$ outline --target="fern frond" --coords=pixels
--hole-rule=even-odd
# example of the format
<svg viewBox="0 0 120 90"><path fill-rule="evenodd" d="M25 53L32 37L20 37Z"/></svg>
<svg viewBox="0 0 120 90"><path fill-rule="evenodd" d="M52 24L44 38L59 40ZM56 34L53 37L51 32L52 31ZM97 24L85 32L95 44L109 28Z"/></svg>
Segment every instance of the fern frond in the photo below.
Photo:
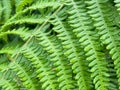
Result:
<svg viewBox="0 0 120 90"><path fill-rule="evenodd" d="M102 3L97 0L91 0L93 1L89 1L86 3L90 6L87 7L89 8L89 12L88 12L91 16L95 22L94 26L99 30L99 34L101 35L101 38L100 38L103 44L106 44L107 46L106 48L111 51L108 52L112 55L112 59L114 60L114 63L118 79L119 86L120 84L120 77L119 70L120 72L119 68L120 68L119 64L120 60L119 60L120 58L119 53L120 55L119 49L120 51L119 41L120 41L119 38L116 37L119 36L120 31L119 31L117 27L112 27L112 26L107 19L108 14L109 16L109 18L113 16L110 14L111 10L109 8L108 9L106 4L109 4L109 2L106 2ZM104 13L107 12L107 14Z"/></svg>
<svg viewBox="0 0 120 90"><path fill-rule="evenodd" d="M97 39L99 38L96 34L92 25L92 23L89 16L87 15L86 10L85 4L83 0L82 1L68 0L67 4L70 5L70 9L68 13L70 14L69 18L69 22L72 27L74 28L73 30L76 34L79 39L79 41L84 48L84 49L86 52L87 60L90 62L89 65L91 68L91 73L92 71L91 77L93 78L93 82L95 85L95 89L98 90L107 90L108 84L109 86L109 81L108 76L109 78L108 70L106 66L107 65L107 61L106 63L104 56L105 57L103 52L100 51L102 50L100 45L98 41L97 43Z"/></svg>
<svg viewBox="0 0 120 90"><path fill-rule="evenodd" d="M120 27L119 23L120 17L119 13L120 9L120 0L0 0L0 90L116 90L120 89L120 43L119 45L120 39Z"/></svg>
<svg viewBox="0 0 120 90"><path fill-rule="evenodd" d="M38 86L38 84L37 86L38 82L36 84L35 78L33 80L33 76L34 77L36 76L34 71L33 70L30 62L24 60L26 59L22 57L24 56L18 56L18 57L15 61L13 56L12 58L10 55L14 56L14 54L16 50L17 45L15 48L15 46L7 47L7 46L11 46L10 45L11 44L7 45L6 47L2 48L1 52L3 53L1 54L7 54L9 59L11 60L9 61L12 61L9 65L7 64L6 68L5 67L2 71L6 71L4 70L7 69L5 70L9 69L7 70L11 69L16 72L18 73L14 73L17 75L18 75L18 76L23 83L22 84L27 88L31 90L37 90ZM6 52L9 51L10 52L11 50L11 53ZM14 44L10 43L12 44L12 45ZM3 65L5 65L4 63Z"/></svg>
<svg viewBox="0 0 120 90"><path fill-rule="evenodd" d="M7 35L13 34L14 35L18 35L24 40L26 40L30 37L31 33L31 31L27 28L23 27L18 29L16 29L18 30L14 29L10 31L9 30L5 32L1 32L0 34L0 38L3 38Z"/></svg>
<svg viewBox="0 0 120 90"><path fill-rule="evenodd" d="M6 54L11 55L17 51L18 49L19 51L19 48L20 44L16 45L15 42L11 42L13 43L6 44L0 51L0 54ZM17 42L16 41L16 43L17 43Z"/></svg>
<svg viewBox="0 0 120 90"><path fill-rule="evenodd" d="M9 72L5 75L4 76L3 72L0 72L0 87L1 85L3 89L8 90L20 90L15 81L13 81L12 77L11 79L7 79L16 75L13 75L15 74L10 71L7 71ZM11 75L10 76L10 74L11 74Z"/></svg>
<svg viewBox="0 0 120 90"><path fill-rule="evenodd" d="M61 3L57 1L53 0L49 1L51 0L46 1L42 0L44 1L38 1L34 6L27 8L31 10L36 9L40 9L48 7L56 8L61 5Z"/></svg>
<svg viewBox="0 0 120 90"><path fill-rule="evenodd" d="M110 82L111 82L109 86L111 86L107 88L110 90L114 90L112 89L117 90L118 90L118 85L117 76L114 66L114 62L111 58L110 55L107 55L106 59L108 63L107 67L108 67L110 75Z"/></svg>
<svg viewBox="0 0 120 90"><path fill-rule="evenodd" d="M59 86L61 89L62 90L66 90L64 89L68 90L76 88L74 87L74 83L72 79L72 72L70 68L69 63L65 57L62 52L63 52L62 49L61 45L57 38L54 36L50 36L50 34L49 36L50 32L46 32L46 34L43 29L43 31L41 30L40 32L36 32L35 35L35 36L38 40L40 45L42 45L46 51L50 54L51 59L50 59L53 63L56 68L57 72L58 71L57 75L59 76L58 78L58 82L60 82ZM44 27L45 30L49 28L49 27L47 24L46 27Z"/></svg>
<svg viewBox="0 0 120 90"><path fill-rule="evenodd" d="M52 68L48 67L49 66L49 62L42 56L45 54L41 54L42 52L38 45L36 44L35 46L35 42L31 42L29 45L31 46L24 47L22 50L22 52L28 60L30 60L34 66L37 70L36 72L38 73L38 76L41 82L42 83L43 83L42 87L46 89L44 90L56 90L57 86L57 83L55 79L56 77L53 71L52 72ZM34 43L34 47L33 45Z"/></svg>
<svg viewBox="0 0 120 90"><path fill-rule="evenodd" d="M33 73L34 71L30 63L25 60L22 59L26 59L22 56L19 56L17 59L17 61L13 60L10 60L14 62L10 63L10 65L11 69L15 71L16 73L17 71L16 75L18 75L18 76L21 80L23 83L23 84L27 89L32 90L37 90L36 86L37 88L37 84L35 82L35 77L33 80ZM13 59L11 56L10 59Z"/></svg>
<svg viewBox="0 0 120 90"><path fill-rule="evenodd" d="M63 4L60 4L62 3L56 2L53 0L52 1L46 2L44 1L38 2L30 6L22 11L17 13L12 17L8 20L7 21L3 26L2 26L0 31L3 31L7 28L5 28L7 24L11 22L11 21L16 19L18 17L23 15L23 14L28 12L29 11L42 9L47 8L51 8L49 7L53 8L54 11L56 9ZM51 12L50 11L50 13L51 13Z"/></svg>
<svg viewBox="0 0 120 90"><path fill-rule="evenodd" d="M61 12L57 13L59 14L54 16L52 21L50 22L52 22L54 26L53 30L58 33L57 35L60 40L62 41L63 47L65 50L65 54L68 58L72 64L72 67L73 71L75 74L76 75L75 78L77 81L79 89L79 90L83 89L81 90L89 90L91 88L90 83L91 82L90 79L90 73L88 72L88 68L87 63L84 56L84 53L79 50L83 49L79 46L79 43L76 43L78 39L73 34L70 28L68 28L68 24L66 23L61 22L68 16L64 15L65 10L61 10Z"/></svg>
<svg viewBox="0 0 120 90"><path fill-rule="evenodd" d="M19 20L17 20L10 24L15 24L13 23L17 24L21 24L25 23L32 24L41 24L47 19L43 18L39 18L41 19L35 18L23 18Z"/></svg>
<svg viewBox="0 0 120 90"><path fill-rule="evenodd" d="M118 0L114 0L115 4L116 3L115 7L116 6L119 13L120 15L120 1Z"/></svg>
<svg viewBox="0 0 120 90"><path fill-rule="evenodd" d="M24 17L14 20L10 22L5 25L4 25L3 29L4 29L13 25L17 25L28 24L40 24L44 23L47 19L47 18L51 17L49 16L44 17L40 15L38 16L32 15L30 16Z"/></svg>
<svg viewBox="0 0 120 90"><path fill-rule="evenodd" d="M111 14L109 18L107 19L109 19L109 23L111 23L112 21L113 25L114 26L120 27L119 26L120 21L119 23L120 19L120 16L118 10L117 12L117 7L112 6L111 2L109 5L108 3L108 8L112 9L111 10L111 13L109 14ZM111 16L112 16L112 17L111 18Z"/></svg>
<svg viewBox="0 0 120 90"><path fill-rule="evenodd" d="M16 9L16 13L17 12L23 11L21 10L26 6L24 5L30 4L34 1L32 0L21 0L18 5Z"/></svg>

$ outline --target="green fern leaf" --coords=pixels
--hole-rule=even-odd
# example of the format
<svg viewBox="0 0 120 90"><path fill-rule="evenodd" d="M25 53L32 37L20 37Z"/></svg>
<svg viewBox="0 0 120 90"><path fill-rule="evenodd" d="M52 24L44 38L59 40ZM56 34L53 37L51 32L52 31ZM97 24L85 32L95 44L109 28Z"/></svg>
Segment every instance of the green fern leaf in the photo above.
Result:
<svg viewBox="0 0 120 90"><path fill-rule="evenodd" d="M55 65L57 72L58 70L57 76L59 76L58 81L59 82L60 82L59 88L60 86L61 90L63 90L68 89L66 90L74 89L74 84L72 83L74 83L72 79L72 75L71 75L72 73L70 69L69 64L67 60L62 53L62 48L60 43L56 37L55 36L53 37L54 36L49 36L50 32L45 33L44 31L45 31L47 27L48 29L49 25L48 25L43 29L45 30L43 31L37 32L35 35L39 41L39 44L43 46L46 51L50 54L51 60L53 63L54 61L54 67ZM65 67L66 66L68 67Z"/></svg>
<svg viewBox="0 0 120 90"><path fill-rule="evenodd" d="M17 83L11 79L7 79L14 76L15 76L13 72L9 71L7 72L9 73L5 75L4 76L3 72L0 72L0 78L1 76L0 81L0 87L1 85L3 89L8 90L20 90L18 86L16 86L18 85L14 83ZM10 74L11 72L11 75L8 75Z"/></svg>
<svg viewBox="0 0 120 90"><path fill-rule="evenodd" d="M26 6L24 5L30 4L34 1L32 0L21 0L18 5L16 9L17 12L23 11L21 10Z"/></svg>
<svg viewBox="0 0 120 90"><path fill-rule="evenodd" d="M109 74L107 73L108 71L106 66L107 64L108 63L104 61L105 59L104 60L104 55L101 51L101 49L99 45L100 45L98 41L97 43L98 36L96 35L95 37L95 31L93 32L91 31L95 29L92 26L90 18L87 14L86 12L85 5L84 1L77 1L71 0L70 2L70 0L66 3L69 3L67 4L72 6L71 7L69 11L70 16L69 18L69 22L74 29L73 28L73 32L75 32L77 36L78 37L81 44L84 48L84 49L86 52L87 59L90 63L89 65L91 68L91 73L92 71L91 77L93 78L93 82L95 85L95 89L97 90L101 89L102 90L107 90L107 88L109 84L109 80L108 78ZM103 69L104 67L104 71Z"/></svg>
<svg viewBox="0 0 120 90"><path fill-rule="evenodd" d="M119 57L120 59L119 55L119 51L120 47L118 47L118 45L119 39L114 37L118 36L119 32L116 27L112 27L112 26L107 19L107 14L103 13L106 12L108 12L108 14L111 12L109 8L106 8L108 7L104 5L109 2L104 2L104 4L100 4L102 3L96 0L95 1L91 1L87 2L89 5L88 9L89 8L90 9L88 13L89 13L94 20L95 22L94 26L99 30L99 34L101 35L101 38L100 38L103 43L108 45L107 46L106 48L111 51L109 52L112 56L112 59L116 61L114 61L115 69L117 69L116 74L117 72L118 82L120 85L120 81L119 77L120 79L119 70ZM109 18L111 17L110 15ZM100 18L97 18L98 17Z"/></svg>
<svg viewBox="0 0 120 90"><path fill-rule="evenodd" d="M22 80L23 84L25 87L28 88L29 90L36 90L36 86L37 84L34 84L35 83L35 79L32 79L32 73L34 72L31 65L30 65L30 63L28 63L28 62L25 61L25 60L21 60L21 59L24 59L22 56L19 56L17 60L18 60L18 62L15 61L15 60L12 60L13 62L10 64L10 66L12 70L16 71L17 73L16 75L18 75L18 76ZM20 61L22 61L21 63ZM25 66L28 66L28 67ZM19 60L20 59L20 61ZM25 63L25 62L27 62ZM11 58L12 59L12 58ZM24 61L24 62L23 62ZM29 68L28 68L29 67Z"/></svg>
<svg viewBox="0 0 120 90"><path fill-rule="evenodd" d="M37 47L37 43L34 47L33 44L34 43L35 44L33 41L28 48L28 46L23 48L22 51L22 53L26 56L24 57L28 58L28 61L29 59L37 70L36 72L38 73L38 76L41 82L42 83L43 83L42 87L45 88L47 89L45 90L56 90L57 85L55 79L54 81L55 77L54 72L52 72L50 66L49 68L47 67L49 64L49 62L41 55L45 55L40 53L42 53L42 52L39 47L38 45Z"/></svg>
<svg viewBox="0 0 120 90"><path fill-rule="evenodd" d="M62 10L62 11L57 14L59 15L55 15L52 21L51 21L55 27L52 29L59 34L57 35L60 40L62 41L63 47L65 50L65 54L69 59L72 64L73 64L72 67L74 73L76 74L75 79L76 79L78 84L79 90L83 89L84 90L89 90L91 88L90 83L91 83L88 70L87 62L85 60L84 54L83 52L79 53L81 52L79 51L83 49L80 47L79 48L79 43L76 43L78 39L75 37L71 31L72 31L69 27L68 29L68 25L67 23L63 23L62 20L63 20L68 16L64 15L65 10ZM87 68L84 68L85 67Z"/></svg>
<svg viewBox="0 0 120 90"><path fill-rule="evenodd" d="M120 9L120 0L0 0L0 90L119 90L120 88L120 58L119 54L120 48L120 28L119 23L120 17L119 13Z"/></svg>

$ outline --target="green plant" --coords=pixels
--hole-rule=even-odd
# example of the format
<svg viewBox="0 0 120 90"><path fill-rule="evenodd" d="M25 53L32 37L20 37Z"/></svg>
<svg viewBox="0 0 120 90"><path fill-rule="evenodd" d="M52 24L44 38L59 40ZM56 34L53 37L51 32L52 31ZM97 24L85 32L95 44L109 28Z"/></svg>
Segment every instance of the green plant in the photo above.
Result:
<svg viewBox="0 0 120 90"><path fill-rule="evenodd" d="M120 0L0 0L0 90L120 90L120 36L120 27L119 23L120 17Z"/></svg>

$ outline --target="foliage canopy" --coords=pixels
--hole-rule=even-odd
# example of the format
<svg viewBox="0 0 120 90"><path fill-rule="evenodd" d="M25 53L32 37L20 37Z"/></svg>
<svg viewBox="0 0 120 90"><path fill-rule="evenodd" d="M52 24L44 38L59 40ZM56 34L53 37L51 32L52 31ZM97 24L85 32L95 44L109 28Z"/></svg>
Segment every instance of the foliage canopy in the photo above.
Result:
<svg viewBox="0 0 120 90"><path fill-rule="evenodd" d="M120 90L120 24L120 0L0 0L0 90Z"/></svg>

